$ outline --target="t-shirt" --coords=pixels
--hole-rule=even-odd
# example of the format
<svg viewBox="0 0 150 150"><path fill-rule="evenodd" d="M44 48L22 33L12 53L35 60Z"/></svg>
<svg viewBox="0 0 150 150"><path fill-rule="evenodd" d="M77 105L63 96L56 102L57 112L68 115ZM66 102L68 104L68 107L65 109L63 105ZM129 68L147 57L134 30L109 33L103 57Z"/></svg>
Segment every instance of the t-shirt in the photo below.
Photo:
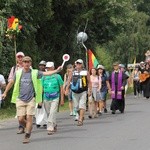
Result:
<svg viewBox="0 0 150 150"><path fill-rule="evenodd" d="M35 98L35 93L33 84L31 74L31 70L30 68L29 72L26 72L22 71L22 73L20 81L20 89L18 98L23 101L29 102L27 101L30 101L34 96ZM42 78L43 74L43 73L42 71L38 71L37 77L38 79ZM14 80L16 79L16 75L15 73Z"/></svg>
<svg viewBox="0 0 150 150"><path fill-rule="evenodd" d="M44 93L43 95L43 99L46 100L51 100L55 99L59 97L59 94L57 94L57 97L50 98L49 96L49 99L46 95L46 93L51 94L55 93L59 93L60 89L60 86L62 86L64 82L63 81L60 75L58 74L52 74L54 75L47 76L43 76L42 79L42 84Z"/></svg>
<svg viewBox="0 0 150 150"><path fill-rule="evenodd" d="M103 73L105 74L102 74L101 78L102 82L101 90L99 91L103 92L107 92L107 90L108 90L106 81L109 81L107 74Z"/></svg>
<svg viewBox="0 0 150 150"><path fill-rule="evenodd" d="M6 84L5 80L3 75L0 74L0 86L2 84ZM2 100L1 94L2 96L1 86L0 89L0 100Z"/></svg>

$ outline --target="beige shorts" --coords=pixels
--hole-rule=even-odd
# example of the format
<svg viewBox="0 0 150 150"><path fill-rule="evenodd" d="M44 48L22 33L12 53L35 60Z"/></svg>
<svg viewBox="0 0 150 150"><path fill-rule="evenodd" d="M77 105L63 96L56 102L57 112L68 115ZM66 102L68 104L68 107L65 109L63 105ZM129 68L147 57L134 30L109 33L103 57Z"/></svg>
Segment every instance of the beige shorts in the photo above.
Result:
<svg viewBox="0 0 150 150"><path fill-rule="evenodd" d="M22 116L31 115L35 115L35 99L34 97L31 101L27 102L25 102L19 99L17 99L16 104L17 116Z"/></svg>
<svg viewBox="0 0 150 150"><path fill-rule="evenodd" d="M86 92L79 93L75 93L73 92L72 94L73 98L74 106L76 110L82 109L86 110L86 102L87 96L87 92L85 91Z"/></svg>

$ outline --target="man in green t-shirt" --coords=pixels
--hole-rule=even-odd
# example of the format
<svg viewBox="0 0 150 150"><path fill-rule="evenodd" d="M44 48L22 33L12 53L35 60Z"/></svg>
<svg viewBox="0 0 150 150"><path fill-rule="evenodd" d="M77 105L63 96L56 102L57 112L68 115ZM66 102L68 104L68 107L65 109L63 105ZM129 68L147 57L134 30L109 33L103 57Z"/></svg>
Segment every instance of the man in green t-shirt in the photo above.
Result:
<svg viewBox="0 0 150 150"><path fill-rule="evenodd" d="M58 74L52 74L54 75L44 76L42 77L43 95L44 104L48 118L47 125L48 135L54 134L54 131L55 133L57 129L56 118L57 109L59 104L59 97L61 98L60 100L60 104L62 105L64 104L63 91L63 81L60 75ZM54 63L52 62L47 62L46 65L46 70L49 71L53 71L54 69Z"/></svg>

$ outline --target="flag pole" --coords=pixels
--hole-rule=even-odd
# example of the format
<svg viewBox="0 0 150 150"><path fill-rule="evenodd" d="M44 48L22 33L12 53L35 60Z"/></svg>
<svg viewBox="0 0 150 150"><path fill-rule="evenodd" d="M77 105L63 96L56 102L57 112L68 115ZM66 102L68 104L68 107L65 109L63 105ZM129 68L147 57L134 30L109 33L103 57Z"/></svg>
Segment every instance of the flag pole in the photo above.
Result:
<svg viewBox="0 0 150 150"><path fill-rule="evenodd" d="M17 48L16 44L17 46L16 41L16 36L14 34L14 50L15 54L16 66L17 64L16 56L17 52Z"/></svg>
<svg viewBox="0 0 150 150"><path fill-rule="evenodd" d="M88 50L84 43L82 41L82 44L86 51L86 68L88 71Z"/></svg>

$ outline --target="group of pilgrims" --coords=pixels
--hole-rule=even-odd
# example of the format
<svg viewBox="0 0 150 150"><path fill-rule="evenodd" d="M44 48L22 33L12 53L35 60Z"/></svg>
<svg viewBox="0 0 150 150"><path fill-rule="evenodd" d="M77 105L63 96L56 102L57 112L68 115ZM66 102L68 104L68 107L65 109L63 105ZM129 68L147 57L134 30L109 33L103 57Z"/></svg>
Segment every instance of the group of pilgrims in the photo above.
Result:
<svg viewBox="0 0 150 150"><path fill-rule="evenodd" d="M39 64L38 70L32 68L32 60L30 56L25 56L23 52L18 52L16 55L17 65L12 67L10 73L8 80L9 81L3 94L2 93L2 98L6 97L8 92L14 83L14 89L12 98L12 102L16 104L16 114L18 119L19 127L17 134L25 134L24 136L23 143L29 143L32 129L33 119L34 117L37 128L43 127L47 129L47 135L54 135L57 129L56 115L58 111L59 105L63 105L65 100L68 99L69 104L70 116L74 116L74 120L77 121L77 126L82 126L85 118L85 112L87 113L89 119L98 118L104 113L108 113L108 107L106 103L109 94L112 100L110 107L111 114L124 113L125 109L125 102L126 94L128 87L133 85L135 99L143 95L148 100L150 96L150 61L142 62L132 68L128 68L118 62L114 62L112 66L113 68L112 72L108 72L103 65L99 64L96 68L93 68L89 71L85 69L83 59L78 59L72 64L68 64L66 68L66 72L63 79L59 73L57 72L61 72L63 68L61 66L56 69L55 68L54 62L50 61L46 62L42 60Z"/></svg>

